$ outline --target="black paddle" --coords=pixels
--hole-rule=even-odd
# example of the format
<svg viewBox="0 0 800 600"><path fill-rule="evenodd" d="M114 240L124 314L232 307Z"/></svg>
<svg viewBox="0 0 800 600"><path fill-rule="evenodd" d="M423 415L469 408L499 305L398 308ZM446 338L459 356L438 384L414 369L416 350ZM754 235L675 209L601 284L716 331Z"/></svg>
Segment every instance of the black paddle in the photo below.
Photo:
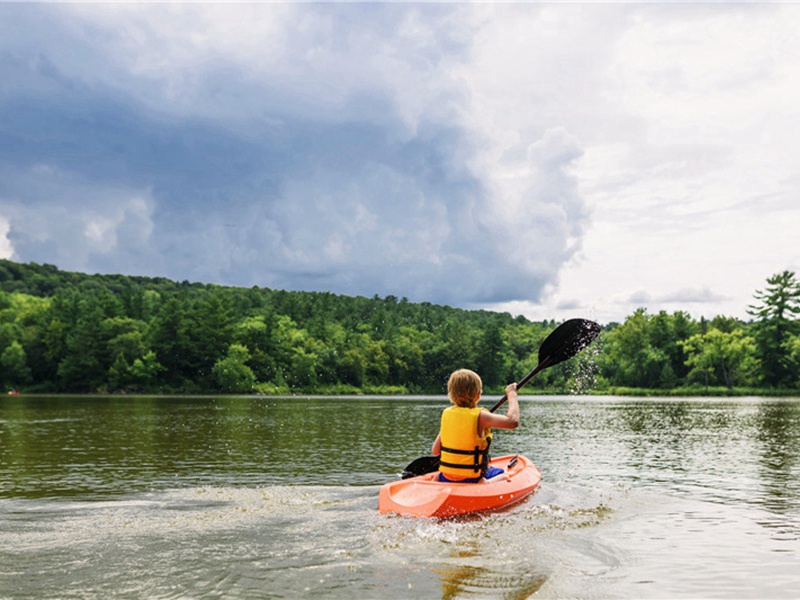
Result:
<svg viewBox="0 0 800 600"><path fill-rule="evenodd" d="M538 365L516 384L518 390L539 372L573 357L586 347L596 338L600 331L600 325L592 321L577 318L565 321L550 334L540 346L538 356ZM425 456L412 461L405 469L402 474L403 479L420 475L438 470L439 466L439 456ZM490 412L494 412L507 401L507 395L505 395L491 407Z"/></svg>

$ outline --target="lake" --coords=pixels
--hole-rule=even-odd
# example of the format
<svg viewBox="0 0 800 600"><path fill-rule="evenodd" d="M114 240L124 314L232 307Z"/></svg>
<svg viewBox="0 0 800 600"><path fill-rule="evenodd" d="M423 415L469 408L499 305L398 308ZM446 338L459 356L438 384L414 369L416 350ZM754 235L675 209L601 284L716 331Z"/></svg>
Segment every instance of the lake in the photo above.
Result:
<svg viewBox="0 0 800 600"><path fill-rule="evenodd" d="M492 454L523 453L537 463L544 477L540 489L526 501L500 513L443 522L377 514L379 484L395 477L410 460L429 452L446 398L69 397L0 397L0 598L497 598L800 598L800 399L647 399L602 397L521 397L522 427L496 435Z"/></svg>

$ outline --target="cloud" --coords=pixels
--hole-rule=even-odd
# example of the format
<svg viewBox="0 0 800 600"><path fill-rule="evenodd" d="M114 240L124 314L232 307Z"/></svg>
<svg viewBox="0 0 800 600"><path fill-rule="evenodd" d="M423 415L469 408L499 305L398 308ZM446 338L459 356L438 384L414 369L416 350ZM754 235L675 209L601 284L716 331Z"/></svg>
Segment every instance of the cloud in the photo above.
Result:
<svg viewBox="0 0 800 600"><path fill-rule="evenodd" d="M148 274L237 285L403 296L418 300L522 312L533 318L571 317L594 311L601 320L620 320L636 306L743 314L752 293L769 274L798 265L796 232L800 226L795 190L800 174L794 152L800 121L795 105L800 91L800 10L791 5L407 3L343 4L66 3L0 5L0 253L81 270Z"/></svg>
<svg viewBox="0 0 800 600"><path fill-rule="evenodd" d="M722 294L715 293L706 286L701 288L683 288L657 298L657 302L679 304L694 304L717 303L730 300L730 297Z"/></svg>
<svg viewBox="0 0 800 600"><path fill-rule="evenodd" d="M651 294L643 290L639 290L629 295L629 296L623 300L626 304L630 304L647 305L653 301Z"/></svg>
<svg viewBox="0 0 800 600"><path fill-rule="evenodd" d="M62 268L87 271L107 271L105 262L113 256L113 263L122 258L129 267L145 274L158 273L157 261L159 256L153 250L151 236L153 229L151 201L146 190L137 190L76 179L74 175L38 164L25 172L11 174L1 170L5 184L0 187L0 213L7 215L7 257L18 260L30 260L40 262L53 262L53 257L60 258Z"/></svg>
<svg viewBox="0 0 800 600"><path fill-rule="evenodd" d="M685 288L672 291L668 293L655 295L643 290L639 290L624 298L623 302L627 304L650 305L667 305L672 304L679 305L693 304L716 303L729 300L729 297L715 293L707 287L701 288Z"/></svg>
<svg viewBox="0 0 800 600"><path fill-rule="evenodd" d="M65 269L155 275L236 285L328 290L350 294L387 294L460 305L539 298L579 248L590 217L572 168L583 152L581 141L559 122L527 112L519 127L505 116L489 77L495 49L480 9L464 5L75 5L2 5L0 73L8 84L0 95L0 112L13 116L2 123L0 212L15 259L54 263Z"/></svg>
<svg viewBox="0 0 800 600"><path fill-rule="evenodd" d="M8 238L8 234L10 227L8 221L0 215L0 258L11 259L13 252L12 246Z"/></svg>

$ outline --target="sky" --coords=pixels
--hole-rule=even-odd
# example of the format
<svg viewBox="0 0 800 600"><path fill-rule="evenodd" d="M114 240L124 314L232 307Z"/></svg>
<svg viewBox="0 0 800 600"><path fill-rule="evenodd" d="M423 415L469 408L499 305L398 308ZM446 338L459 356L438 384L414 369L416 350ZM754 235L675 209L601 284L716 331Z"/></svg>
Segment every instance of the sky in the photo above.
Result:
<svg viewBox="0 0 800 600"><path fill-rule="evenodd" d="M216 284L400 298L468 308L507 311L536 320L586 317L605 323L622 321L637 309L742 318L769 276L785 270L800 271L800 3L265 3L0 3L0 258L56 265L60 270L152 276Z"/></svg>

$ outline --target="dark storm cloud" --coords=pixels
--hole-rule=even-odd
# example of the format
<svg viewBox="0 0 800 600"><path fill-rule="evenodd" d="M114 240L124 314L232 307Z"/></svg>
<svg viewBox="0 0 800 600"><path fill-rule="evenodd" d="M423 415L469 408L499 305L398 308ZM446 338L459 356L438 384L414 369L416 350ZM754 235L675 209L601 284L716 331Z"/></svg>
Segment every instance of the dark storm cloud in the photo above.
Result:
<svg viewBox="0 0 800 600"><path fill-rule="evenodd" d="M98 6L2 5L0 72L0 220L5 222L14 260L54 263L63 269L154 275L235 285L327 290L350 294L391 294L420 300L461 304L536 299L578 247L588 217L568 166L581 153L576 140L557 128L532 141L520 171L498 185L491 174L472 165L487 139L464 123L475 93L455 74L469 57L468 28L457 20L457 7L352 6ZM246 24L253 11L274 20L264 31L231 26ZM507 233L516 226L520 233L514 242Z"/></svg>

